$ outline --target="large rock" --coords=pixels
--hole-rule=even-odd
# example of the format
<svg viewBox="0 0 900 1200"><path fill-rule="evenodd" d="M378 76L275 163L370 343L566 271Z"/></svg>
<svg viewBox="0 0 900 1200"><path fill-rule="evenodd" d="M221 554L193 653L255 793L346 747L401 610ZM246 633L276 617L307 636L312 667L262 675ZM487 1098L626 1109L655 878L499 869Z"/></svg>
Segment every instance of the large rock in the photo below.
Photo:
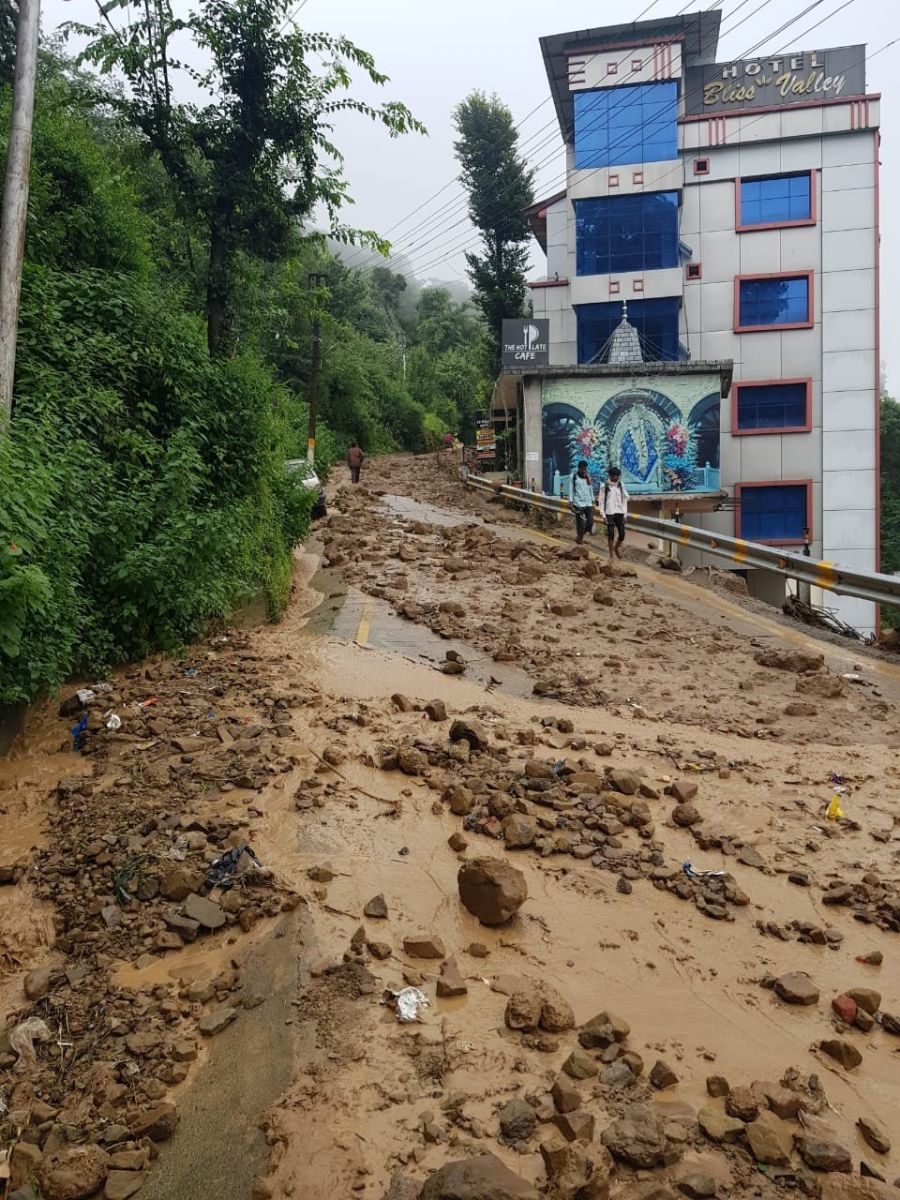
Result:
<svg viewBox="0 0 900 1200"><path fill-rule="evenodd" d="M598 1063L591 1055L580 1049L574 1049L563 1064L562 1069L574 1079L581 1080L596 1076L599 1071Z"/></svg>
<svg viewBox="0 0 900 1200"><path fill-rule="evenodd" d="M574 1012L570 1003L558 992L547 984L541 987L541 1007L539 1021L540 1028L548 1032L558 1033L574 1028L575 1022Z"/></svg>
<svg viewBox="0 0 900 1200"><path fill-rule="evenodd" d="M527 1031L537 1029L540 1020L542 1004L542 997L536 986L518 989L509 996L505 1012L505 1023L510 1029Z"/></svg>
<svg viewBox="0 0 900 1200"><path fill-rule="evenodd" d="M839 1145L811 1135L800 1135L795 1140L797 1149L802 1159L811 1169L827 1172L851 1173L852 1169L852 1160L848 1151Z"/></svg>
<svg viewBox="0 0 900 1200"><path fill-rule="evenodd" d="M24 991L28 1000L35 1001L41 999L49 992L54 973L53 967L43 966L34 969L25 976L24 983Z"/></svg>
<svg viewBox="0 0 900 1200"><path fill-rule="evenodd" d="M746 1126L747 1139L751 1150L757 1162L775 1166L783 1166L789 1163L793 1147L793 1136L788 1126L772 1113L764 1111L752 1122Z"/></svg>
<svg viewBox="0 0 900 1200"><path fill-rule="evenodd" d="M665 1135L663 1121L647 1105L635 1104L627 1108L625 1116L614 1121L601 1135L601 1141L616 1159L639 1169L648 1169L664 1165L670 1165L680 1157L680 1151L668 1143Z"/></svg>
<svg viewBox="0 0 900 1200"><path fill-rule="evenodd" d="M202 886L204 879L203 875L184 866L173 866L167 870L163 877L160 889L162 895L168 899L178 902L184 901L188 896Z"/></svg>
<svg viewBox="0 0 900 1200"><path fill-rule="evenodd" d="M804 972L790 972L778 978L774 986L777 995L786 1003L806 1006L816 1004L819 999L819 989L809 975Z"/></svg>
<svg viewBox="0 0 900 1200"><path fill-rule="evenodd" d="M513 917L527 898L527 888L524 874L504 860L485 857L467 861L460 868L458 874L458 886L461 903L485 926L496 926L504 924Z"/></svg>
<svg viewBox="0 0 900 1200"><path fill-rule="evenodd" d="M43 1200L86 1200L102 1187L109 1173L108 1156L101 1148L95 1145L68 1146L45 1158L38 1167L37 1176Z"/></svg>
<svg viewBox="0 0 900 1200"><path fill-rule="evenodd" d="M432 1173L425 1182L419 1195L419 1200L538 1200L538 1194L533 1186L511 1171L494 1154L484 1154L474 1157L449 1163Z"/></svg>
<svg viewBox="0 0 900 1200"><path fill-rule="evenodd" d="M142 1189L147 1178L146 1173L120 1170L115 1170L110 1172L106 1182L104 1193L104 1200L128 1200Z"/></svg>
<svg viewBox="0 0 900 1200"><path fill-rule="evenodd" d="M441 959L447 956L444 944L440 937L431 935L422 934L404 938L403 942L404 950L412 957L431 959Z"/></svg>
<svg viewBox="0 0 900 1200"><path fill-rule="evenodd" d="M877 1013L881 1005L881 993L873 989L864 988L847 989L844 994L854 1001L859 1009L873 1016Z"/></svg>
<svg viewBox="0 0 900 1200"><path fill-rule="evenodd" d="M486 728L480 721L472 719L458 719L453 721L449 733L449 737L452 742L466 740L472 750L481 750L488 744L489 738Z"/></svg>
<svg viewBox="0 0 900 1200"><path fill-rule="evenodd" d="M855 1045L848 1041L836 1038L823 1040L820 1044L820 1049L836 1061L846 1070L851 1070L860 1065L862 1061L862 1055Z"/></svg>
<svg viewBox="0 0 900 1200"><path fill-rule="evenodd" d="M812 672L820 670L824 663L824 654L796 649L772 648L759 651L754 656L755 662L763 666L798 673Z"/></svg>
<svg viewBox="0 0 900 1200"><path fill-rule="evenodd" d="M157 1142L166 1140L173 1135L177 1127L178 1121L176 1106L169 1102L163 1102L154 1108L139 1114L131 1120L130 1127L133 1138L139 1140L144 1137L149 1137L152 1141Z"/></svg>

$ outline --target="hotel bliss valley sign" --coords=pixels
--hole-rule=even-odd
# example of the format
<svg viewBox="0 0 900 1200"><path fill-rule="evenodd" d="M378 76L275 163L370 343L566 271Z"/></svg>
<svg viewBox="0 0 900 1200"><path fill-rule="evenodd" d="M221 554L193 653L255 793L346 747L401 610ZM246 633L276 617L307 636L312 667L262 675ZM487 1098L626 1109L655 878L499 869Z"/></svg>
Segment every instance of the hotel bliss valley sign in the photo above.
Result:
<svg viewBox="0 0 900 1200"><path fill-rule="evenodd" d="M811 51L752 60L704 65L688 68L686 83L686 114L721 112L738 109L767 107L807 102L832 100L865 94L865 46L859 45L825 50Z"/></svg>

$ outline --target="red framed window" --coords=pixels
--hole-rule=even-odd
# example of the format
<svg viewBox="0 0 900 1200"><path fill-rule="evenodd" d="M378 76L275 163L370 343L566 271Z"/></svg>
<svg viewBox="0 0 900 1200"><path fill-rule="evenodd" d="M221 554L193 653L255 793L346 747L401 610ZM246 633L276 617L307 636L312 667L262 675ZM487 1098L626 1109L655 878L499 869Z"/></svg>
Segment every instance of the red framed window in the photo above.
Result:
<svg viewBox="0 0 900 1200"><path fill-rule="evenodd" d="M698 263L688 263L685 267L685 276L688 281L694 281L702 279L702 264Z"/></svg>
<svg viewBox="0 0 900 1200"><path fill-rule="evenodd" d="M777 480L735 484L735 535L746 540L775 545L801 545L811 536L812 520L812 480Z"/></svg>
<svg viewBox="0 0 900 1200"><path fill-rule="evenodd" d="M706 157L696 158L693 161L693 171L694 175L705 175L709 174L710 168L710 160Z"/></svg>
<svg viewBox="0 0 900 1200"><path fill-rule="evenodd" d="M736 276L734 283L734 303L733 326L736 333L756 332L766 330L791 330L812 328L814 321L814 272L809 270L789 273L770 273Z"/></svg>
<svg viewBox="0 0 900 1200"><path fill-rule="evenodd" d="M811 432L812 426L812 379L802 378L735 382L732 389L732 435L739 436Z"/></svg>

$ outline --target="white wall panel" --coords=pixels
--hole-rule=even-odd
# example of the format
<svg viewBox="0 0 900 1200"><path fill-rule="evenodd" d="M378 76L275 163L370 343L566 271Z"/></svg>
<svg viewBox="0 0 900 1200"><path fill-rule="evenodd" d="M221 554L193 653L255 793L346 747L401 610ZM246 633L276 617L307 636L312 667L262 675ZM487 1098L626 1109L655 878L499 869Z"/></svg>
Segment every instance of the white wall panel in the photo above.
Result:
<svg viewBox="0 0 900 1200"><path fill-rule="evenodd" d="M871 229L853 229L833 232L822 231L822 270L826 273L865 269L874 267L874 237Z"/></svg>
<svg viewBox="0 0 900 1200"><path fill-rule="evenodd" d="M870 469L875 460L875 432L873 428L832 431L824 432L823 437L822 464L824 472L835 471L860 471Z"/></svg>
<svg viewBox="0 0 900 1200"><path fill-rule="evenodd" d="M871 308L874 297L874 270L869 268L838 271L831 267L822 274L820 291L823 313L847 311L862 308Z"/></svg>
<svg viewBox="0 0 900 1200"><path fill-rule="evenodd" d="M821 208L821 224L823 232L860 229L872 229L874 225L874 188L858 188L851 190L828 190L823 193Z"/></svg>
<svg viewBox="0 0 900 1200"><path fill-rule="evenodd" d="M875 488L875 470L842 470L823 472L823 504L825 511L840 510L874 510L876 501Z"/></svg>
<svg viewBox="0 0 900 1200"><path fill-rule="evenodd" d="M832 391L826 390L823 397L822 412L822 424L824 430L841 431L875 429L875 409L873 388L862 390Z"/></svg>
<svg viewBox="0 0 900 1200"><path fill-rule="evenodd" d="M854 351L865 350L874 353L875 339L875 312L872 308L836 313L832 312L823 314L823 341L828 351Z"/></svg>
<svg viewBox="0 0 900 1200"><path fill-rule="evenodd" d="M851 549L872 548L875 544L874 512L861 509L854 510L842 509L832 511L826 509L823 514L822 537L823 547L826 554L836 554L842 549Z"/></svg>
<svg viewBox="0 0 900 1200"><path fill-rule="evenodd" d="M781 469L783 478L794 479L819 478L821 471L822 441L822 431L814 428L811 432L781 435Z"/></svg>
<svg viewBox="0 0 900 1200"><path fill-rule="evenodd" d="M823 355L823 381L826 391L844 391L874 389L876 366L873 354L850 351L826 351Z"/></svg>

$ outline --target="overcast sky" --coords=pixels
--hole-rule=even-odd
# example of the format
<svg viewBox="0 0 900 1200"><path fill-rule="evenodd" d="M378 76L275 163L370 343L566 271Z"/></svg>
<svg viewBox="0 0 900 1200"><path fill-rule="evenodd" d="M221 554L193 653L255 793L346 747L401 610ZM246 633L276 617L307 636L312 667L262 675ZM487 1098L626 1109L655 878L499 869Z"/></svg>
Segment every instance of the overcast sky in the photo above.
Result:
<svg viewBox="0 0 900 1200"><path fill-rule="evenodd" d="M394 141L361 116L342 116L336 131L355 204L346 214L348 223L388 234L397 252L406 255L421 278L464 279L463 242L472 237L456 182L412 217L408 215L454 179L456 173L451 116L454 106L474 88L498 92L520 122L523 151L538 168L538 197L558 189L564 177L564 159L538 42L543 35L632 20L650 4L645 0L515 0L298 0L297 22L310 29L345 34L374 55L379 69L390 77L381 98L404 100L428 128L428 137L412 135ZM867 63L867 91L882 93L882 351L895 392L900 392L900 358L893 348L900 325L900 238L893 223L900 192L900 42ZM894 0L820 0L811 11L761 47L754 55L786 49L813 49L866 42L869 55L900 34L900 5ZM724 0L719 60L734 59L808 7L810 0ZM43 0L43 31L48 32L65 20L95 20L94 0ZM712 7L707 0L656 0L646 18ZM804 31L842 5L842 9L804 37ZM361 86L357 93L368 99L377 99L377 90ZM545 262L537 249L534 276L543 274Z"/></svg>

